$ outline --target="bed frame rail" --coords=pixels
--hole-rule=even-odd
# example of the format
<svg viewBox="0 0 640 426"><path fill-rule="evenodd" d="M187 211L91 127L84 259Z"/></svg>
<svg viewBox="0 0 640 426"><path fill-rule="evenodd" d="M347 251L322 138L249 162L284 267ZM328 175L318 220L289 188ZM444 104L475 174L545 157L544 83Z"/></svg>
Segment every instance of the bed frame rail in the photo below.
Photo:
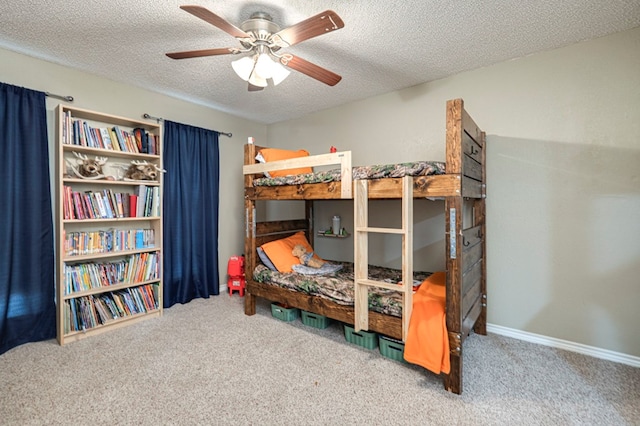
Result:
<svg viewBox="0 0 640 426"><path fill-rule="evenodd" d="M264 147L259 147L248 143L245 147L245 164L243 167L243 173L245 176L245 187L252 187L255 175L260 175L265 172L279 170L285 170L293 168L340 165L341 172L340 193L340 198L347 199L352 198L352 176L351 151L344 151L283 160L266 163L258 163L255 159L256 154Z"/></svg>

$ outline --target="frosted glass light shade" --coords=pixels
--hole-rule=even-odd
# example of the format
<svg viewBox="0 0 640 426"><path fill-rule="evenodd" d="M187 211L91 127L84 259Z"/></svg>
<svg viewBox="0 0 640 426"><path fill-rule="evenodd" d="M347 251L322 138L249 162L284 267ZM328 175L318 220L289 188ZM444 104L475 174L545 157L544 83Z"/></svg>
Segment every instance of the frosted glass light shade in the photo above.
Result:
<svg viewBox="0 0 640 426"><path fill-rule="evenodd" d="M272 71L272 77L271 77L274 84L274 85L278 85L279 84L289 76L290 72L289 70L279 63L275 62L273 62Z"/></svg>
<svg viewBox="0 0 640 426"><path fill-rule="evenodd" d="M259 76L255 71L251 73L251 74L248 80L249 83L255 86L262 87L266 87L267 85L267 81L266 79Z"/></svg>
<svg viewBox="0 0 640 426"><path fill-rule="evenodd" d="M232 67L236 73L242 80L247 81L249 80L255 65L253 57L246 56L232 62Z"/></svg>
<svg viewBox="0 0 640 426"><path fill-rule="evenodd" d="M258 57L256 61L255 69L255 73L259 76L264 79L268 79L272 77L272 69L275 64L268 54L262 52Z"/></svg>

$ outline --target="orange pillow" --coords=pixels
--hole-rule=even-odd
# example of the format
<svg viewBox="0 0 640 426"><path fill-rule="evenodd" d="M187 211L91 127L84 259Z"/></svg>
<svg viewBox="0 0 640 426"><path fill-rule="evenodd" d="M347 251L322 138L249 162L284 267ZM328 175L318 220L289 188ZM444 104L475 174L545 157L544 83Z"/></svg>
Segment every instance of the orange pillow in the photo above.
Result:
<svg viewBox="0 0 640 426"><path fill-rule="evenodd" d="M297 244L301 244L306 248L308 252L313 252L313 249L305 236L304 232L301 231L289 237L269 242L262 245L261 247L267 255L279 272L287 273L288 272L292 272L292 265L296 264L300 264L299 258L295 257L292 253L293 247ZM315 257L321 260L318 256L314 254Z"/></svg>
<svg viewBox="0 0 640 426"><path fill-rule="evenodd" d="M293 151L273 148L265 148L260 150L260 153L265 162L269 162L309 156L308 151L304 150ZM305 167L303 168L299 168L283 170L270 171L264 174L270 177L280 177L290 175L295 175L308 173L312 173L313 171L311 167Z"/></svg>

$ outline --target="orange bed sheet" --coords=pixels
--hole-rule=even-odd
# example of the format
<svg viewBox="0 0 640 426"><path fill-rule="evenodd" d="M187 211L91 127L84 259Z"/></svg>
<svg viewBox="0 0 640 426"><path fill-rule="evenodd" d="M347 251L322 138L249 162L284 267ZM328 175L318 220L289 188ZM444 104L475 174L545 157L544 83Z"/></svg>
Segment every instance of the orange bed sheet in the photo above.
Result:
<svg viewBox="0 0 640 426"><path fill-rule="evenodd" d="M408 362L419 365L437 374L443 373L448 374L450 370L449 343L446 322L445 304L446 298L446 272L436 272L427 278L420 286L413 298L413 307L407 335L405 340L404 359Z"/></svg>

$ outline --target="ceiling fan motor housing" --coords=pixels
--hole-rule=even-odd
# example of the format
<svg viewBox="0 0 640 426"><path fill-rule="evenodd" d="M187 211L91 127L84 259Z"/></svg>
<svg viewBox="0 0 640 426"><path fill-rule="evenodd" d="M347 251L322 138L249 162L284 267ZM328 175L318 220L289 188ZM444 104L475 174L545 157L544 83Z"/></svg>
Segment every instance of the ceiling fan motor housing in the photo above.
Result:
<svg viewBox="0 0 640 426"><path fill-rule="evenodd" d="M249 19L243 22L240 27L244 31L253 35L256 40L267 42L272 35L280 31L280 27L272 21L272 17L268 14L263 12L256 12L251 15Z"/></svg>

